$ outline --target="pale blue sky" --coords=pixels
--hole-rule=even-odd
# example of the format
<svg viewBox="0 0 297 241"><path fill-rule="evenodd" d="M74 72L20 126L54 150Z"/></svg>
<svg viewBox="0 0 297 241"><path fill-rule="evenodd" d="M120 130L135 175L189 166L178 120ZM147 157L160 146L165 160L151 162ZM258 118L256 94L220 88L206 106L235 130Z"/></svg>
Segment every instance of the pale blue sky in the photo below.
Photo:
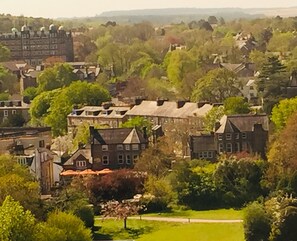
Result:
<svg viewBox="0 0 297 241"><path fill-rule="evenodd" d="M0 13L9 13L15 15L36 16L48 17L52 18L59 17L71 17L75 16L79 17L84 16L93 16L104 11L115 10L145 9L160 8L190 7L205 8L237 7L248 8L288 7L297 6L297 0L0 0Z"/></svg>

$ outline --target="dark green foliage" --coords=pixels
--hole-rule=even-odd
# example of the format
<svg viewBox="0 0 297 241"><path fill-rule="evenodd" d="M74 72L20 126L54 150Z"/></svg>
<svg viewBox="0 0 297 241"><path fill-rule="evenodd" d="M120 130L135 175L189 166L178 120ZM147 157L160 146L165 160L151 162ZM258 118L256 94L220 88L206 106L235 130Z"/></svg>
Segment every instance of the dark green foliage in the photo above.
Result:
<svg viewBox="0 0 297 241"><path fill-rule="evenodd" d="M245 240L248 241L268 241L269 236L271 227L270 228L271 222L271 218L269 213L267 213L263 205L259 203L255 202L252 203L245 208L244 219L244 226Z"/></svg>
<svg viewBox="0 0 297 241"><path fill-rule="evenodd" d="M10 94L5 92L1 92L3 93L0 93L0 101L4 101L9 100L9 98Z"/></svg>
<svg viewBox="0 0 297 241"><path fill-rule="evenodd" d="M89 228L93 228L94 224L94 212L92 206L84 206L80 207L74 211L74 214L78 217L84 222L85 226Z"/></svg>
<svg viewBox="0 0 297 241"><path fill-rule="evenodd" d="M194 209L204 209L218 207L220 204L220 190L218 190L213 179L213 174L215 165L201 162L193 169L187 162L183 162L176 165L174 170L172 182L173 189L177 192L178 200L180 204L188 206Z"/></svg>
<svg viewBox="0 0 297 241"><path fill-rule="evenodd" d="M265 165L264 161L258 160L254 160L250 158L246 158L238 159L234 158L231 158L220 161L215 171L214 175L216 186L223 194L222 200L227 206L229 205L233 207L240 206L250 201L254 200L260 196L266 194L262 187L261 183L265 169Z"/></svg>
<svg viewBox="0 0 297 241"><path fill-rule="evenodd" d="M23 96L29 100L32 101L38 94L38 89L35 87L29 87L25 89L23 93Z"/></svg>
<svg viewBox="0 0 297 241"><path fill-rule="evenodd" d="M0 125L3 127L22 127L25 123L26 122L22 114L23 113L15 113L17 114L9 115L8 118Z"/></svg>
<svg viewBox="0 0 297 241"><path fill-rule="evenodd" d="M224 106L225 114L229 115L238 114L246 114L250 112L249 106L248 104L243 97L229 97L224 100Z"/></svg>

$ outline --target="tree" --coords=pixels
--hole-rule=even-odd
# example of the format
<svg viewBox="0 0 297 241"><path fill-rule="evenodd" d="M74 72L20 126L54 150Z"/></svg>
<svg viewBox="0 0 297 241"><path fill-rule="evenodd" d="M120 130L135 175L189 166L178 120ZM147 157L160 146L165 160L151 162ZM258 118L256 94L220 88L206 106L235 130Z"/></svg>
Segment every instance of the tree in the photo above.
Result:
<svg viewBox="0 0 297 241"><path fill-rule="evenodd" d="M130 201L126 200L128 201L117 202L119 201L110 201L106 203L102 206L102 211L103 217L115 217L119 219L123 219L124 225L124 229L127 229L127 219L130 215L131 216L138 214L139 212L143 207L141 206L137 203Z"/></svg>
<svg viewBox="0 0 297 241"><path fill-rule="evenodd" d="M34 235L35 235L35 221L34 217L30 211L25 211L23 207L10 196L7 196L4 201L0 209L0 241L18 241L22 240L31 241L35 241Z"/></svg>
<svg viewBox="0 0 297 241"><path fill-rule="evenodd" d="M297 112L297 97L294 98L281 100L278 104L273 107L272 112L271 119L273 123L274 123L277 130L279 130L283 129L286 125L288 120L291 116Z"/></svg>
<svg viewBox="0 0 297 241"><path fill-rule="evenodd" d="M226 115L239 114L246 114L250 112L249 106L248 104L243 97L230 97L224 100L224 107L225 113Z"/></svg>
<svg viewBox="0 0 297 241"><path fill-rule="evenodd" d="M279 134L276 139L273 143L268 153L268 160L270 160L272 164L271 168L276 168L276 173L277 171L278 176L283 175L291 175L294 171L297 165L297 149L296 151L297 137L296 131L297 125L297 113L295 112L288 120L286 125L282 131Z"/></svg>
<svg viewBox="0 0 297 241"><path fill-rule="evenodd" d="M252 50L249 55L249 57L251 61L251 62L255 64L256 70L258 70L262 69L262 68L264 64L267 60L266 55L265 57L265 53L262 52L257 50Z"/></svg>
<svg viewBox="0 0 297 241"><path fill-rule="evenodd" d="M38 213L40 208L39 205L39 183L34 181L33 177L29 172L28 168L17 163L15 159L10 156L2 155L0 158L0 204L5 200L6 196L10 195L13 199L20 202L22 206L36 214Z"/></svg>
<svg viewBox="0 0 297 241"><path fill-rule="evenodd" d="M266 63L265 63L260 71L258 86L258 92L262 95L264 102L264 109L266 113L270 113L274 105L279 102L279 100L283 98L283 93L282 88L287 87L289 80L289 73L285 71L285 66L281 64L277 57L269 57Z"/></svg>
<svg viewBox="0 0 297 241"><path fill-rule="evenodd" d="M22 114L23 113L16 113L16 114L8 116L8 118L4 120L4 121L0 126L7 127L22 127L26 122Z"/></svg>
<svg viewBox="0 0 297 241"><path fill-rule="evenodd" d="M214 177L217 188L221 190L224 193L222 201L227 205L236 206L240 206L247 202L254 200L265 193L264 189L261 185L261 181L263 177L265 169L265 165L264 161L260 160L256 160L249 158L244 158L238 159L233 157L226 159L219 162L214 174Z"/></svg>
<svg viewBox="0 0 297 241"><path fill-rule="evenodd" d="M148 173L149 175L153 175L157 177L161 177L166 175L171 168L172 161L174 161L175 157L175 156L172 143L170 144L169 140L165 137L161 137L155 145L150 147L143 151L139 159L135 164L135 169L139 171L143 171Z"/></svg>
<svg viewBox="0 0 297 241"><path fill-rule="evenodd" d="M145 194L144 194L142 199L142 203L145 203L146 208L149 212L152 211L164 211L168 208L170 204L174 203L176 196L173 190L173 187L171 186L169 181L164 178L159 179L154 176L148 176L148 177L145 182L144 189L145 187Z"/></svg>
<svg viewBox="0 0 297 241"><path fill-rule="evenodd" d="M208 22L211 24L217 24L218 22L217 18L215 17L217 16L209 16L208 18Z"/></svg>
<svg viewBox="0 0 297 241"><path fill-rule="evenodd" d="M293 41L295 37L293 33L292 32L280 33L274 32L272 37L269 42L267 48L270 51L278 51L282 53L292 50L295 46L293 43Z"/></svg>
<svg viewBox="0 0 297 241"><path fill-rule="evenodd" d="M110 95L106 89L97 84L93 84L85 82L77 81L68 86L62 89L58 89L42 93L35 98L32 102L30 110L30 114L32 118L32 123L37 124L45 124L52 127L52 131L54 136L62 135L66 133L67 127L67 115L71 113L72 110L75 105L100 105L102 102L110 100Z"/></svg>
<svg viewBox="0 0 297 241"><path fill-rule="evenodd" d="M72 214L61 212L57 211L59 212L54 212L49 215L46 224L49 227L55 228L60 230L64 233L67 238L66 240L69 241L91 241L92 237L91 230L85 227L83 221L79 219L79 218Z"/></svg>
<svg viewBox="0 0 297 241"><path fill-rule="evenodd" d="M14 94L19 92L19 84L16 75L13 74L7 69L0 64L0 92L7 92L10 94ZM1 59L1 55L0 53L0 57Z"/></svg>
<svg viewBox="0 0 297 241"><path fill-rule="evenodd" d="M144 117L136 116L138 117L134 117L121 124L121 128L137 128L141 130L146 129L147 133L151 133L152 123L145 118Z"/></svg>
<svg viewBox="0 0 297 241"><path fill-rule="evenodd" d="M25 89L23 93L23 95L24 97L29 99L31 102L38 94L38 89L35 87L29 87Z"/></svg>
<svg viewBox="0 0 297 241"><path fill-rule="evenodd" d="M222 117L223 117L225 113L224 106L214 106L205 116L203 122L204 129L205 131L210 132L214 130L215 126L216 123L219 122Z"/></svg>
<svg viewBox="0 0 297 241"><path fill-rule="evenodd" d="M46 69L39 75L37 79L38 87L38 93L41 93L45 91L48 91L63 87L64 86L69 86L73 81L77 79L76 75L73 72L73 68L68 64L64 63L60 63Z"/></svg>
<svg viewBox="0 0 297 241"><path fill-rule="evenodd" d="M1 44L0 45L0 62L4 62L9 60L11 56L10 55L10 50L6 47Z"/></svg>
<svg viewBox="0 0 297 241"><path fill-rule="evenodd" d="M255 202L253 202L245 208L244 213L244 226L245 240L248 241L268 241L269 236L271 228L270 226L272 217L267 212L262 204Z"/></svg>
<svg viewBox="0 0 297 241"><path fill-rule="evenodd" d="M192 101L201 101L206 100L214 103L217 102L223 102L226 98L239 95L240 91L236 85L237 85L236 77L234 73L228 70L219 68L221 69L210 70L205 76L201 78L197 81L194 89L192 95Z"/></svg>
<svg viewBox="0 0 297 241"><path fill-rule="evenodd" d="M171 183L173 190L177 193L178 203L189 207L193 209L197 209L216 208L220 206L222 202L220 198L221 196L220 190L216 186L213 177L216 165L210 163L206 161L196 160L191 160L191 163L184 161L177 162L174 167L173 172L173 176L171 179Z"/></svg>

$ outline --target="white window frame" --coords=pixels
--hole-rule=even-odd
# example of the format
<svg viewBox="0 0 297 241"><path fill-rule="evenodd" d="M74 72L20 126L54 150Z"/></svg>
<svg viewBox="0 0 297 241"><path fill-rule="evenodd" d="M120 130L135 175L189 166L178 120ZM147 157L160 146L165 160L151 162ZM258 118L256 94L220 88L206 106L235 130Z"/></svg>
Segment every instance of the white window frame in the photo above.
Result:
<svg viewBox="0 0 297 241"><path fill-rule="evenodd" d="M210 151L208 153L208 158L213 158L213 153L214 152Z"/></svg>
<svg viewBox="0 0 297 241"><path fill-rule="evenodd" d="M16 113L16 110L12 110L12 115L16 115L17 111Z"/></svg>
<svg viewBox="0 0 297 241"><path fill-rule="evenodd" d="M107 155L103 155L102 158L102 165L109 165L109 156Z"/></svg>
<svg viewBox="0 0 297 241"><path fill-rule="evenodd" d="M139 150L139 144L132 144L132 150L137 151Z"/></svg>
<svg viewBox="0 0 297 241"><path fill-rule="evenodd" d="M219 141L223 140L223 134L218 134L218 139Z"/></svg>
<svg viewBox="0 0 297 241"><path fill-rule="evenodd" d="M108 145L102 145L102 151L108 151Z"/></svg>
<svg viewBox="0 0 297 241"><path fill-rule="evenodd" d="M219 153L223 153L224 151L224 147L223 143L219 143Z"/></svg>
<svg viewBox="0 0 297 241"><path fill-rule="evenodd" d="M131 160L132 162L131 157L131 156L132 155L128 154L126 156L126 164L131 164Z"/></svg>
<svg viewBox="0 0 297 241"><path fill-rule="evenodd" d="M226 140L232 140L232 133L226 133Z"/></svg>
<svg viewBox="0 0 297 241"><path fill-rule="evenodd" d="M118 154L118 164L124 164L124 155L122 154ZM121 158L120 159L120 157L121 157Z"/></svg>
<svg viewBox="0 0 297 241"><path fill-rule="evenodd" d="M4 110L4 117L8 117L8 110Z"/></svg>
<svg viewBox="0 0 297 241"><path fill-rule="evenodd" d="M86 167L86 161L77 161L76 164L77 167Z"/></svg>
<svg viewBox="0 0 297 241"><path fill-rule="evenodd" d="M117 150L119 150L120 151L124 149L122 144L118 144L117 146Z"/></svg>
<svg viewBox="0 0 297 241"><path fill-rule="evenodd" d="M245 132L240 133L242 134L242 139L246 139L247 137L247 133Z"/></svg>
<svg viewBox="0 0 297 241"><path fill-rule="evenodd" d="M129 150L131 149L129 144L126 144L125 146L125 150L127 151L131 151Z"/></svg>

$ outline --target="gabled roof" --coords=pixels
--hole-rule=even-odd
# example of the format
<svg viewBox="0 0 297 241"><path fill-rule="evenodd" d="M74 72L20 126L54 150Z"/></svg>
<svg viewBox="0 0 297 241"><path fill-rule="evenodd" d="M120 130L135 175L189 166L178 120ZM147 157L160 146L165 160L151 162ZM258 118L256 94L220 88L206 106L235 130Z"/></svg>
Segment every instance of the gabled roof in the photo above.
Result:
<svg viewBox="0 0 297 241"><path fill-rule="evenodd" d="M91 159L91 151L88 147L87 149L78 149L66 162L62 165L72 165L74 164L74 160L78 160L76 159L90 161Z"/></svg>
<svg viewBox="0 0 297 241"><path fill-rule="evenodd" d="M220 126L216 133L237 132L252 132L255 124L261 124L263 129L266 131L270 130L269 129L269 120L267 115L265 114L249 115L251 114L244 114L240 115L235 115L223 116L220 121Z"/></svg>
<svg viewBox="0 0 297 241"><path fill-rule="evenodd" d="M109 129L95 129L91 131L91 135L95 140L95 144L96 142L103 145L106 144L106 145L111 144L135 144L146 143L147 141L139 130L135 128L111 128Z"/></svg>

